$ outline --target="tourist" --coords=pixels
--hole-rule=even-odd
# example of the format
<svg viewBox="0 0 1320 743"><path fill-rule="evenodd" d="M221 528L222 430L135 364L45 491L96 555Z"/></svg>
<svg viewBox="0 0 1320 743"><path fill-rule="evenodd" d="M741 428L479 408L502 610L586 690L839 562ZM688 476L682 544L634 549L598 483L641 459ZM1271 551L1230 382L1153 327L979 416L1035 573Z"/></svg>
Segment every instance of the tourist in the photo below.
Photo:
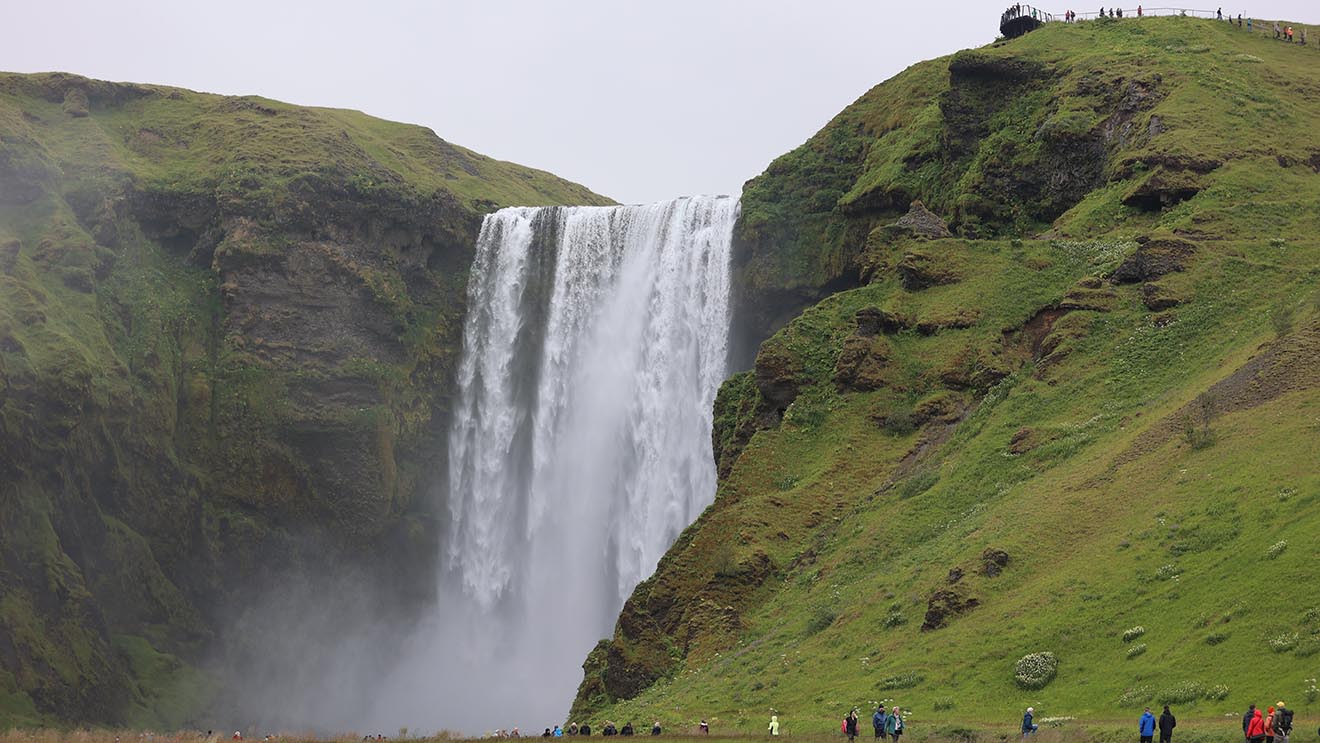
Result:
<svg viewBox="0 0 1320 743"><path fill-rule="evenodd" d="M1256 710L1256 707L1253 702L1248 708L1242 719L1242 728L1244 739L1250 737L1248 732L1250 724ZM1250 18L1247 22L1250 23Z"/></svg>
<svg viewBox="0 0 1320 743"><path fill-rule="evenodd" d="M617 734L617 730L614 725L611 721L606 721L604 727L602 731L602 736L613 736Z"/></svg>
<svg viewBox="0 0 1320 743"><path fill-rule="evenodd" d="M1274 37L1276 40L1281 38L1281 29L1279 24L1276 20L1273 25Z"/></svg>
<svg viewBox="0 0 1320 743"><path fill-rule="evenodd" d="M553 729L553 737L563 737L563 730L559 725L555 725Z"/></svg>
<svg viewBox="0 0 1320 743"><path fill-rule="evenodd" d="M576 736L578 732L579 726L574 722L570 722L570 723L566 730L566 734L570 736Z"/></svg>
<svg viewBox="0 0 1320 743"><path fill-rule="evenodd" d="M550 728L545 728L544 733L543 731L542 737L552 737L552 733Z"/></svg>
<svg viewBox="0 0 1320 743"><path fill-rule="evenodd" d="M884 707L881 704L875 711L872 718L874 734L874 739L883 739L886 734L885 728L886 716Z"/></svg>
<svg viewBox="0 0 1320 743"><path fill-rule="evenodd" d="M651 736L657 736L661 735L662 731L661 725L658 720L653 722L653 725L651 729Z"/></svg>
<svg viewBox="0 0 1320 743"><path fill-rule="evenodd" d="M518 727L514 727L511 731L509 737L514 738L521 738L520 732Z"/></svg>
<svg viewBox="0 0 1320 743"><path fill-rule="evenodd" d="M584 723L580 726L578 734L584 736L591 736L591 728L589 723Z"/></svg>
<svg viewBox="0 0 1320 743"><path fill-rule="evenodd" d="M1274 739L1274 726L1275 708L1271 706L1267 708L1263 723L1266 743L1273 743Z"/></svg>
<svg viewBox="0 0 1320 743"><path fill-rule="evenodd" d="M1160 733L1160 743L1171 743L1171 739L1173 730L1176 726L1176 719L1170 710L1169 706L1165 705L1162 713L1158 721L1158 726Z"/></svg>
<svg viewBox="0 0 1320 743"><path fill-rule="evenodd" d="M770 736L779 736L779 723L776 715L772 715L769 723L768 730Z"/></svg>
<svg viewBox="0 0 1320 743"><path fill-rule="evenodd" d="M1121 8L1117 8L1115 9L1116 17L1118 18L1122 18L1123 16L1123 12Z"/></svg>
<svg viewBox="0 0 1320 743"><path fill-rule="evenodd" d="M1237 24L1239 28L1243 28L1243 17L1241 13L1239 13L1237 20Z"/></svg>
<svg viewBox="0 0 1320 743"><path fill-rule="evenodd" d="M1139 721L1139 730L1141 743L1152 743L1153 738L1156 726L1156 719L1151 712L1149 707L1146 707L1144 713Z"/></svg>
<svg viewBox="0 0 1320 743"><path fill-rule="evenodd" d="M1293 43L1294 39L1294 32L1293 28L1289 25L1286 30L1286 38L1289 43Z"/></svg>
<svg viewBox="0 0 1320 743"><path fill-rule="evenodd" d="M1034 723L1034 708L1028 707L1023 717L1021 730L1023 739L1037 732L1039 726Z"/></svg>
<svg viewBox="0 0 1320 743"><path fill-rule="evenodd" d="M699 732L704 735L709 735L709 726L706 720L702 719L699 725Z"/></svg>
<svg viewBox="0 0 1320 743"><path fill-rule="evenodd" d="M1251 717L1246 730L1246 740L1252 743L1264 743L1266 736L1263 717L1261 711L1252 704L1251 711Z"/></svg>
<svg viewBox="0 0 1320 743"><path fill-rule="evenodd" d="M1276 705L1275 719L1274 723L1276 743L1289 743L1289 738L1291 733L1293 720L1293 714L1292 710L1286 708L1283 702L1279 701ZM1303 31L1303 43L1305 40L1305 31Z"/></svg>
<svg viewBox="0 0 1320 743"><path fill-rule="evenodd" d="M1222 11L1222 7L1221 7L1217 9L1216 14L1216 18L1221 21L1223 20Z"/></svg>
<svg viewBox="0 0 1320 743"><path fill-rule="evenodd" d="M1300 40L1301 45L1307 45L1307 31L1304 27L1301 32L1301 42Z"/></svg>
<svg viewBox="0 0 1320 743"><path fill-rule="evenodd" d="M633 725L631 721L628 721L623 727L620 731L620 735L625 736L634 736L634 729Z"/></svg>
<svg viewBox="0 0 1320 743"><path fill-rule="evenodd" d="M844 725L846 734L850 743L852 743L858 734L858 710L854 707L846 716Z"/></svg>
<svg viewBox="0 0 1320 743"><path fill-rule="evenodd" d="M894 706L886 721L886 731L894 742L897 743L904 730L904 722L901 716L899 706Z"/></svg>
<svg viewBox="0 0 1320 743"><path fill-rule="evenodd" d="M1139 3L1137 10L1137 15L1139 18L1143 16L1144 13L1143 8Z"/></svg>

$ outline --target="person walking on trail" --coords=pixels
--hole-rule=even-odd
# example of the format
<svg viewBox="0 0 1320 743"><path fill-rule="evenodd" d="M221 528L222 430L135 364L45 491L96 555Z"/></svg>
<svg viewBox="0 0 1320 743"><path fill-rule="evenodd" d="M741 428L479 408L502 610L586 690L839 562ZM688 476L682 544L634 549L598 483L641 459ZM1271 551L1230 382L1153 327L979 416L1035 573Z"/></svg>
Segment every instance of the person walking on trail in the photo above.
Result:
<svg viewBox="0 0 1320 743"><path fill-rule="evenodd" d="M1137 15L1139 18L1143 16L1144 13L1143 8L1139 3L1137 10Z"/></svg>
<svg viewBox="0 0 1320 743"><path fill-rule="evenodd" d="M1248 732L1250 724L1256 710L1256 707L1253 702L1248 708L1242 719L1242 730L1244 739L1248 738L1249 736Z"/></svg>
<svg viewBox="0 0 1320 743"><path fill-rule="evenodd" d="M1276 40L1281 38L1281 29L1279 24L1276 20L1273 25L1274 37Z"/></svg>
<svg viewBox="0 0 1320 743"><path fill-rule="evenodd" d="M1246 740L1250 743L1264 743L1266 736L1264 721L1261 711L1252 704L1251 717L1246 730Z"/></svg>
<svg viewBox="0 0 1320 743"><path fill-rule="evenodd" d="M768 728L769 735L774 736L779 736L779 723L776 715L772 715Z"/></svg>
<svg viewBox="0 0 1320 743"><path fill-rule="evenodd" d="M1169 706L1165 705L1162 713L1158 721L1158 728L1160 732L1160 743L1171 743L1172 734L1173 730L1176 726L1176 718L1171 712Z"/></svg>
<svg viewBox="0 0 1320 743"><path fill-rule="evenodd" d="M1275 721L1274 719L1275 737L1276 743L1289 743L1289 738L1292 730L1293 718L1293 711L1286 708L1284 702L1280 701L1276 703Z"/></svg>
<svg viewBox="0 0 1320 743"><path fill-rule="evenodd" d="M651 729L651 736L658 736L662 734L662 730L659 720L653 722L653 725Z"/></svg>
<svg viewBox="0 0 1320 743"><path fill-rule="evenodd" d="M850 743L852 743L858 734L858 711L855 707L846 717L844 723L845 732Z"/></svg>
<svg viewBox="0 0 1320 743"><path fill-rule="evenodd" d="M1273 706L1269 707L1264 717L1264 727L1266 743L1273 743L1274 739L1274 724L1275 710Z"/></svg>
<svg viewBox="0 0 1320 743"><path fill-rule="evenodd" d="M1293 43L1294 39L1294 31L1292 27L1288 26L1286 30L1286 38L1289 43Z"/></svg>
<svg viewBox="0 0 1320 743"><path fill-rule="evenodd" d="M1223 20L1222 9L1222 7L1219 7L1216 12L1216 18L1221 21Z"/></svg>
<svg viewBox="0 0 1320 743"><path fill-rule="evenodd" d="M875 711L872 718L874 737L876 739L882 739L886 737L885 725L887 716L884 707L880 706Z"/></svg>
<svg viewBox="0 0 1320 743"><path fill-rule="evenodd" d="M1034 723L1034 708L1028 707L1023 717L1021 730L1023 739L1037 732L1039 726Z"/></svg>
<svg viewBox="0 0 1320 743"><path fill-rule="evenodd" d="M1156 727L1156 719L1151 712L1149 707L1146 707L1144 713L1139 721L1139 731L1141 743L1152 743L1153 738Z"/></svg>
<svg viewBox="0 0 1320 743"><path fill-rule="evenodd" d="M901 711L898 706L894 706L891 711L890 715L886 718L886 731L889 735L892 741L896 743L904 731L904 722L901 716Z"/></svg>
<svg viewBox="0 0 1320 743"><path fill-rule="evenodd" d="M704 735L709 735L709 726L706 720L702 719L699 725L699 732Z"/></svg>

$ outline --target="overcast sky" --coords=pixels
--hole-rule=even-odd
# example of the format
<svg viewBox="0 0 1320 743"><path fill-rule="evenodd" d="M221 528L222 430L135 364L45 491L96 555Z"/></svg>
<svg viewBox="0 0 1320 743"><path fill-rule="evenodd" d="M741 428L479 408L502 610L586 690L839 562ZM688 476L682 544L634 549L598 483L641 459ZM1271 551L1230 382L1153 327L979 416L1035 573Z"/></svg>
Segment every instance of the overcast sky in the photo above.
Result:
<svg viewBox="0 0 1320 743"><path fill-rule="evenodd" d="M645 202L698 193L735 193L775 157L798 145L865 90L915 62L993 41L1004 2L953 0L903 3L875 0L465 0L255 1L135 0L2 0L0 69L24 72L58 70L111 80L159 83L224 94L254 94L300 104L352 108L383 118L427 125L443 138L491 156L549 170L623 202ZM1313 0L1277 0L1224 11L1318 20ZM1064 11L1069 0L1058 0L1052 10Z"/></svg>

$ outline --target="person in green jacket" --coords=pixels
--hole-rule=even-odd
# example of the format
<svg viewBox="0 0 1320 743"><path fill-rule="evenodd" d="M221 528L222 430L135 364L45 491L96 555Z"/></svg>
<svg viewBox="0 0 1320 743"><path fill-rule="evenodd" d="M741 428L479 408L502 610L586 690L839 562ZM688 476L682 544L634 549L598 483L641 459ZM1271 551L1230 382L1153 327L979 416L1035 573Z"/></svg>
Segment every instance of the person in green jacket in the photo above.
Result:
<svg viewBox="0 0 1320 743"><path fill-rule="evenodd" d="M900 713L902 712L898 706L894 706L890 715L886 718L885 729L893 741L896 743L904 731L904 723Z"/></svg>

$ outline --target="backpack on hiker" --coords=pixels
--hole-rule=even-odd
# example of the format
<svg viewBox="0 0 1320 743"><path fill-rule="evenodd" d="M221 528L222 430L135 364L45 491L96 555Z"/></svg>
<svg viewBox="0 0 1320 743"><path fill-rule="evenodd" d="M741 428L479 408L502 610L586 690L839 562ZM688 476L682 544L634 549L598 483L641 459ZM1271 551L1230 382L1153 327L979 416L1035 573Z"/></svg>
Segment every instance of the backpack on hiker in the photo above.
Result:
<svg viewBox="0 0 1320 743"><path fill-rule="evenodd" d="M1277 711L1275 717L1275 726L1276 732L1286 735L1291 733L1293 718L1293 710L1284 708Z"/></svg>

